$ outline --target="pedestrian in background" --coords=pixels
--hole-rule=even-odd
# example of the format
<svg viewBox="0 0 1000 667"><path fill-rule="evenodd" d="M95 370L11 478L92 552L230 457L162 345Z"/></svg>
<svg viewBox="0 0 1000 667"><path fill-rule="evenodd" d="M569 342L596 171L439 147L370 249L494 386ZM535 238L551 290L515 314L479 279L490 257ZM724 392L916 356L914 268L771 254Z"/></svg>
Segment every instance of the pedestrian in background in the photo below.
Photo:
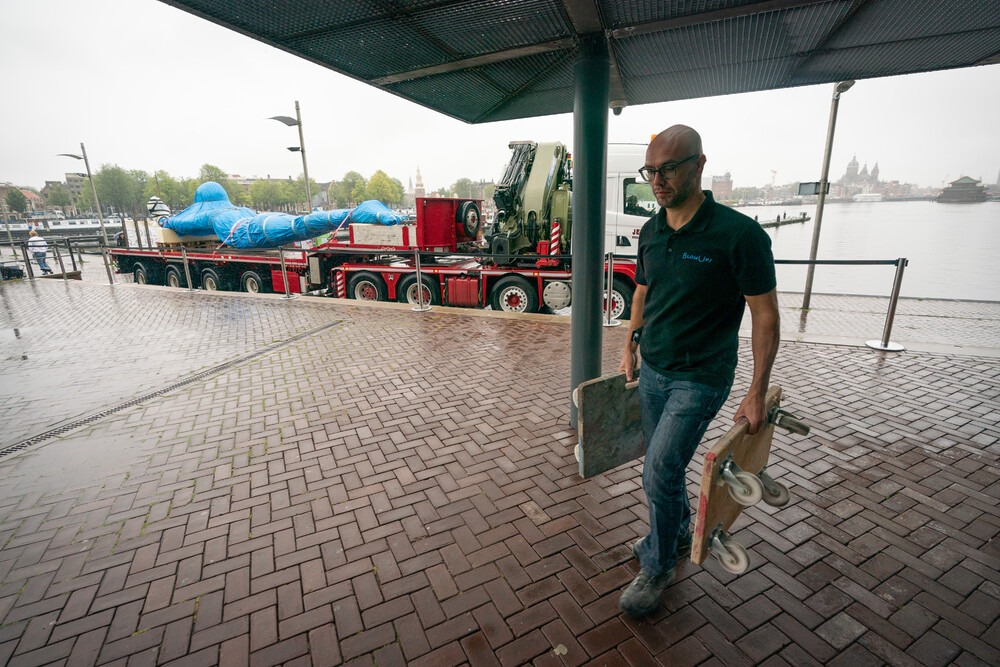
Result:
<svg viewBox="0 0 1000 667"><path fill-rule="evenodd" d="M31 230L29 234L28 248L42 271L44 276L53 273L46 260L47 250L47 242L35 230Z"/></svg>

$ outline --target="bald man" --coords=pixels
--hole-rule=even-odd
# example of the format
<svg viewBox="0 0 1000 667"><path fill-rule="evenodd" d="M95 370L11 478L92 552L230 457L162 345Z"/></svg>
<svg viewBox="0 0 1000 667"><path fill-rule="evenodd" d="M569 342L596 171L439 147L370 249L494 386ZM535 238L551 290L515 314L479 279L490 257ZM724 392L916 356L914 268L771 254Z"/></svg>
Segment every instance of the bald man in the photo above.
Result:
<svg viewBox="0 0 1000 667"><path fill-rule="evenodd" d="M648 147L641 176L649 182L661 210L643 225L639 239L635 291L631 313L630 328L620 368L631 381L636 369L637 350L641 348L642 370L639 379L639 394L646 451L643 468L643 487L648 500L650 533L632 547L642 570L621 595L620 607L627 615L640 616L657 609L661 594L673 582L675 565L691 551L690 509L685 480L687 466L707 428L729 395L737 363L738 332L746 304L751 310L754 369L751 384L736 413L734 421L747 420L752 434L765 422L764 404L770 373L780 340L774 264L769 238L757 222L713 200L711 192L700 189L706 159L698 132L678 124L656 135Z"/></svg>

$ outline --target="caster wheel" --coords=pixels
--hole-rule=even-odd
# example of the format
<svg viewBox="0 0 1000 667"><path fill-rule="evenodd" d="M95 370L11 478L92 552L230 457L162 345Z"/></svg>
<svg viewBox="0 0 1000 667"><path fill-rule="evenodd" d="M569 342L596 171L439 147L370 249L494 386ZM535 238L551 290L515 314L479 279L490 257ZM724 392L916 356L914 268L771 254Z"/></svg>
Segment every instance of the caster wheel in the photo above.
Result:
<svg viewBox="0 0 1000 667"><path fill-rule="evenodd" d="M790 494L788 488L779 482L772 480L773 488L769 489L767 485L763 487L763 501L767 504L773 507L782 507L787 505L790 499Z"/></svg>
<svg viewBox="0 0 1000 667"><path fill-rule="evenodd" d="M725 553L720 553L714 548L711 553L725 570L733 574L741 574L747 571L749 564L749 555L745 548L740 544L732 540L727 540L723 543L725 548Z"/></svg>
<svg viewBox="0 0 1000 667"><path fill-rule="evenodd" d="M736 478L740 484L739 486L729 484L728 489L730 497L735 501L745 506L754 505L762 499L764 492L763 484L757 476L751 473L744 471L736 472Z"/></svg>

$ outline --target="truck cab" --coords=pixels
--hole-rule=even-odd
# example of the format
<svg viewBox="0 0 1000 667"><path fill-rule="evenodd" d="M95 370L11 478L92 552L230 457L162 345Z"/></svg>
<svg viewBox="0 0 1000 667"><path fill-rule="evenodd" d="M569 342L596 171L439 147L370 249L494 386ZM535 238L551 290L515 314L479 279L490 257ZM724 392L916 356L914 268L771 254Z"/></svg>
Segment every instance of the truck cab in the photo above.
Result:
<svg viewBox="0 0 1000 667"><path fill-rule="evenodd" d="M644 165L647 144L619 144L608 144L606 193L605 252L612 252L617 256L637 257L639 232L644 223L658 211L658 205L653 195L650 184L639 176L638 169Z"/></svg>

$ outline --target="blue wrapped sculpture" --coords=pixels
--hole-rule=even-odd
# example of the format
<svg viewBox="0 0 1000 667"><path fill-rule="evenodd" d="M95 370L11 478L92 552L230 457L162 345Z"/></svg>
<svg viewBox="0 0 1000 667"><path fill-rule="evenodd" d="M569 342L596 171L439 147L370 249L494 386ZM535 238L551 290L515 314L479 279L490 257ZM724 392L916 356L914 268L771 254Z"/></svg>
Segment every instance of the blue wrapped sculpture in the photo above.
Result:
<svg viewBox="0 0 1000 667"><path fill-rule="evenodd" d="M232 205L224 188L219 183L208 181L197 188L193 204L176 215L167 217L163 214L165 208L157 197L152 199L146 206L160 226L182 236L217 236L224 245L236 248L277 248L296 241L311 239L353 223L393 225L405 222L406 216L395 213L381 202L373 200L363 202L354 208L328 211L317 211L301 216L279 213L257 213L248 208Z"/></svg>

